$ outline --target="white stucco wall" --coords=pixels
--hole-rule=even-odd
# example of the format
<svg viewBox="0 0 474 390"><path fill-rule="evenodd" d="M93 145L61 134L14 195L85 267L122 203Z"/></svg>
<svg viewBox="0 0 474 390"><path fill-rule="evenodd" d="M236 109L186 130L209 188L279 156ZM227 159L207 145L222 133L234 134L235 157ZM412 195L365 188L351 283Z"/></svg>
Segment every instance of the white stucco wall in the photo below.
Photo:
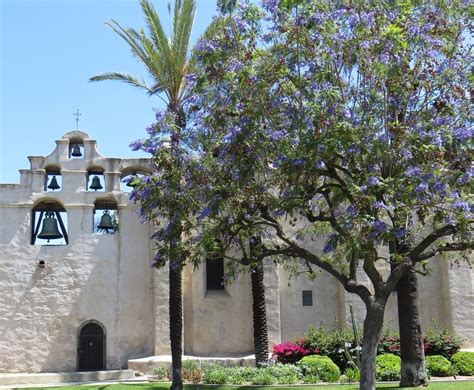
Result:
<svg viewBox="0 0 474 390"><path fill-rule="evenodd" d="M230 285L226 285L224 290L206 290L206 276L205 269L206 265L204 262L199 269L193 271L190 266L186 267L183 283L184 297L184 354L207 356L252 353L253 349L253 328L252 317L251 284L249 274L243 274Z"/></svg>
<svg viewBox="0 0 474 390"><path fill-rule="evenodd" d="M119 183L123 171L130 167L147 167L148 160L133 160L105 159L98 154L94 142L85 133L71 132L58 141L55 151L48 157L31 157L31 170L21 170L21 185L0 185L0 372L21 372L72 371L77 369L77 338L80 325L87 320L98 320L106 329L106 367L110 369L125 367L128 358L153 354L154 340L153 274L150 269L151 249L149 226L140 223L136 214L136 206L129 202L128 195L120 192ZM56 200L66 209L69 245L52 246L30 245L32 208L44 199ZM107 198L117 202L121 229L114 235L100 235L92 233L94 201ZM104 168L106 192L85 192L86 170L91 166ZM53 164L61 168L62 190L52 193L43 191L45 168ZM84 142L84 159L70 159L68 155L69 138L80 139ZM38 267L39 259L46 262L45 268Z"/></svg>

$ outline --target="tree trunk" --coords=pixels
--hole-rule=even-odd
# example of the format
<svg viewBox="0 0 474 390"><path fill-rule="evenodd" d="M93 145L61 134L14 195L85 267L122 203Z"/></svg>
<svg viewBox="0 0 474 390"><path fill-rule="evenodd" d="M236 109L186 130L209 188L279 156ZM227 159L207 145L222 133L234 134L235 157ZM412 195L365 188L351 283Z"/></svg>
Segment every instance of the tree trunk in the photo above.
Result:
<svg viewBox="0 0 474 390"><path fill-rule="evenodd" d="M169 274L169 298L170 334L170 338L172 358L172 379L171 390L183 390L183 385L181 373L182 359L182 320L183 316L182 301L182 268L181 266L176 269L173 269L170 263Z"/></svg>
<svg viewBox="0 0 474 390"><path fill-rule="evenodd" d="M251 271L252 293L252 298L254 341L254 346L256 362L257 367L260 367L268 361L268 333L266 316L265 293L263 264L258 264L257 266L253 267Z"/></svg>
<svg viewBox="0 0 474 390"><path fill-rule="evenodd" d="M377 347L381 336L386 299L381 299L375 300L375 297L368 305L366 302L366 307L367 311L364 323L360 375L360 390L376 390L376 367L375 363L377 352Z"/></svg>
<svg viewBox="0 0 474 390"><path fill-rule="evenodd" d="M402 277L397 286L399 327L400 331L401 365L401 387L410 387L427 386L428 382L425 364L424 348L423 343L423 336L421 331L418 298L418 283L416 273L413 271Z"/></svg>
<svg viewBox="0 0 474 390"><path fill-rule="evenodd" d="M418 285L417 277L415 271L411 272L403 276L397 284L398 312L400 340L401 362L401 387L410 387L427 386L428 382L425 363L423 340L423 336L421 330L419 308ZM391 242L389 246L390 253L398 252L399 253L405 251L401 243Z"/></svg>

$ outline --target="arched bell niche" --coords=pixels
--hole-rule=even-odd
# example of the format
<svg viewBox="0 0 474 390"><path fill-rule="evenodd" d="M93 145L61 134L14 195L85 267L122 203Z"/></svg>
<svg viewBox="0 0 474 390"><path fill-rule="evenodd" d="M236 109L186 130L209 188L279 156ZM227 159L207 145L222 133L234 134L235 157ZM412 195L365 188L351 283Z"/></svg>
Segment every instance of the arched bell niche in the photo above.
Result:
<svg viewBox="0 0 474 390"><path fill-rule="evenodd" d="M67 245L69 241L68 237L67 228L68 223L66 210L58 201L50 199L41 200L32 210L31 237L30 245Z"/></svg>
<svg viewBox="0 0 474 390"><path fill-rule="evenodd" d="M119 218L118 213L117 204L114 200L110 199L97 199L94 205L93 222L93 234L114 234L118 231L119 223Z"/></svg>
<svg viewBox="0 0 474 390"><path fill-rule="evenodd" d="M87 176L87 191L100 192L104 192L105 190L105 184L104 169L100 167L92 167L88 169Z"/></svg>
<svg viewBox="0 0 474 390"><path fill-rule="evenodd" d="M55 165L53 165L45 168L46 173L45 174L44 187L44 191L49 192L59 192L62 188L62 179L60 167Z"/></svg>
<svg viewBox="0 0 474 390"><path fill-rule="evenodd" d="M136 184L137 179L140 179L147 175L151 174L151 171L148 170L141 167L137 167L133 168L128 168L122 172L120 183L120 188L121 192L127 193L131 193Z"/></svg>
<svg viewBox="0 0 474 390"><path fill-rule="evenodd" d="M69 140L68 153L68 157L72 159L80 159L84 158L84 143L82 139L80 138L71 138Z"/></svg>

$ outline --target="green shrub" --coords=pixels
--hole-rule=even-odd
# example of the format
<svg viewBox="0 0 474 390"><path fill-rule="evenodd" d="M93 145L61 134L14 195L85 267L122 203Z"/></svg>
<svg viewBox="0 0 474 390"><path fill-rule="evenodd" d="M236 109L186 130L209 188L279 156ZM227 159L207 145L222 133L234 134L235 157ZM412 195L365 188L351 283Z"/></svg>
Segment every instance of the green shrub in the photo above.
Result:
<svg viewBox="0 0 474 390"><path fill-rule="evenodd" d="M424 348L426 356L431 355L441 355L448 359L449 359L457 352L458 352L464 339L456 335L451 329L447 328L438 328L437 326L433 326L428 329L424 338Z"/></svg>
<svg viewBox="0 0 474 390"><path fill-rule="evenodd" d="M458 371L459 375L474 375L474 352L461 351L463 352L458 352L453 355L451 359Z"/></svg>
<svg viewBox="0 0 474 390"><path fill-rule="evenodd" d="M319 377L322 381L329 382L334 382L338 380L341 374L339 368L329 357L325 356L315 355L306 356L297 363L302 368L304 376L315 376Z"/></svg>
<svg viewBox="0 0 474 390"><path fill-rule="evenodd" d="M260 369L255 375L252 379L250 383L253 385L271 385L275 384L275 379L268 371L267 373L265 369Z"/></svg>
<svg viewBox="0 0 474 390"><path fill-rule="evenodd" d="M274 364L276 365L271 365L263 369L272 376L275 380L277 384L294 384L298 382L302 376L302 373L300 368L294 365L288 364L282 365L284 364Z"/></svg>
<svg viewBox="0 0 474 390"><path fill-rule="evenodd" d="M359 382L360 378L360 372L358 369L354 368L349 368L345 370L344 374L347 378L348 382Z"/></svg>
<svg viewBox="0 0 474 390"><path fill-rule="evenodd" d="M439 377L450 376L452 372L451 365L450 361L443 356L439 355L431 355L426 358L426 367L430 375Z"/></svg>
<svg viewBox="0 0 474 390"><path fill-rule="evenodd" d="M343 374L339 377L338 382L341 383L349 383L349 381L348 377L344 374Z"/></svg>
<svg viewBox="0 0 474 390"><path fill-rule="evenodd" d="M392 381L400 379L401 361L400 357L393 354L386 354L377 356L376 361L376 374L377 380L382 381Z"/></svg>
<svg viewBox="0 0 474 390"><path fill-rule="evenodd" d="M319 354L329 357L333 362L337 364L339 368L344 369L348 366L344 357L343 349L345 344L349 342L351 348L357 347L356 346L353 339L354 338L353 331L348 328L330 331L326 326L322 325L318 328L311 326L309 329L304 338L304 343L307 348L312 351L319 350Z"/></svg>
<svg viewBox="0 0 474 390"><path fill-rule="evenodd" d="M168 368L164 366L159 366L153 370L153 375L159 379L168 379L169 374L168 372Z"/></svg>
<svg viewBox="0 0 474 390"><path fill-rule="evenodd" d="M227 384L228 382L228 373L226 368L225 367L215 366L209 366L204 369L204 371L202 379L203 383L208 384Z"/></svg>
<svg viewBox="0 0 474 390"><path fill-rule="evenodd" d="M202 378L202 371L200 366L200 362L196 360L184 360L182 363L182 374L183 380L188 382L197 383L201 382Z"/></svg>
<svg viewBox="0 0 474 390"><path fill-rule="evenodd" d="M322 381L321 380L318 375L308 375L303 377L303 380L305 384L314 384Z"/></svg>

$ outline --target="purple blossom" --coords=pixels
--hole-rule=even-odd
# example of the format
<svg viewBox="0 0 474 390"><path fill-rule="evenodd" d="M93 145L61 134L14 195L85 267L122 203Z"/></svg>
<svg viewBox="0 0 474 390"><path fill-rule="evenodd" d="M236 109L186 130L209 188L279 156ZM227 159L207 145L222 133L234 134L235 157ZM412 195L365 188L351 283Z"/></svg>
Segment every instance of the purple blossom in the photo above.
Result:
<svg viewBox="0 0 474 390"><path fill-rule="evenodd" d="M306 160L304 159L296 159L292 161L292 166L297 167L298 167L302 166L306 164Z"/></svg>
<svg viewBox="0 0 474 390"><path fill-rule="evenodd" d="M470 212L470 208L469 204L465 201L459 200L454 203L453 206L456 210L463 212Z"/></svg>
<svg viewBox="0 0 474 390"><path fill-rule="evenodd" d="M276 218L283 216L285 213L286 212L282 209L278 209L273 212L273 216L278 217Z"/></svg>
<svg viewBox="0 0 474 390"><path fill-rule="evenodd" d="M210 213L212 212L210 207L205 207L201 212L198 218L200 220L202 220L212 214Z"/></svg>
<svg viewBox="0 0 474 390"><path fill-rule="evenodd" d="M405 228L398 228L400 229L396 229L394 232L395 237L400 238L398 239L405 237L407 232Z"/></svg>
<svg viewBox="0 0 474 390"><path fill-rule="evenodd" d="M321 160L317 161L315 165L316 169L324 169L326 168L326 164L322 161Z"/></svg>
<svg viewBox="0 0 474 390"><path fill-rule="evenodd" d="M278 130L269 130L268 132L270 136L273 140L278 141L284 138L286 134L285 133L284 131Z"/></svg>
<svg viewBox="0 0 474 390"><path fill-rule="evenodd" d="M383 209L388 210L388 207L385 203L381 201L375 201L375 204L374 205L376 209Z"/></svg>
<svg viewBox="0 0 474 390"><path fill-rule="evenodd" d="M415 189L415 192L419 194L425 193L426 192L428 188L428 184L424 183L420 183Z"/></svg>
<svg viewBox="0 0 474 390"><path fill-rule="evenodd" d="M330 253L334 251L334 248L330 242L327 242L323 249L323 253L326 254Z"/></svg>
<svg viewBox="0 0 474 390"><path fill-rule="evenodd" d="M461 142L466 141L473 138L473 127L461 126L456 128L453 131L453 136Z"/></svg>
<svg viewBox="0 0 474 390"><path fill-rule="evenodd" d="M351 205L347 207L346 212L352 217L356 217L359 213L359 211L355 206Z"/></svg>
<svg viewBox="0 0 474 390"><path fill-rule="evenodd" d="M419 167L409 167L407 171L407 176L409 177L413 177L421 175L422 171Z"/></svg>
<svg viewBox="0 0 474 390"><path fill-rule="evenodd" d="M379 183L379 179L377 177L373 176L369 177L368 181L368 185L371 186L377 186Z"/></svg>
<svg viewBox="0 0 474 390"><path fill-rule="evenodd" d="M137 151L143 148L145 140L137 140L132 142L131 142L129 146L133 151Z"/></svg>

